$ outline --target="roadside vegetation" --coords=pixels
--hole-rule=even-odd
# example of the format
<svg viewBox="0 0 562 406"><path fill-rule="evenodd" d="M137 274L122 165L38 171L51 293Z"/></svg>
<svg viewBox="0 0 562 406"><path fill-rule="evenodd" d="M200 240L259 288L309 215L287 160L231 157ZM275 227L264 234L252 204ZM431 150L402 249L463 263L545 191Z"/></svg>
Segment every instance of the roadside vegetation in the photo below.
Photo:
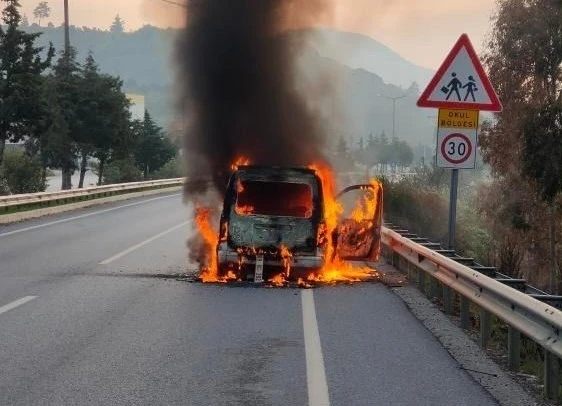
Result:
<svg viewBox="0 0 562 406"><path fill-rule="evenodd" d="M154 179L164 175L181 176L181 168L176 164L179 148L153 120L147 110L143 120L133 120L130 111L130 103L123 91L123 84L120 78L100 72L93 53L80 57L74 48L55 50L52 45L45 49L36 45L42 33L28 33L20 29L23 21L17 0L2 0L4 7L0 29L0 94L3 106L0 110L0 194L39 192L45 190L48 169L62 169L62 190L72 188L71 179L74 172L80 172L79 188L83 187L86 172L95 166L99 184ZM47 17L49 12L47 2L42 2L36 11L38 19ZM6 153L6 143L18 144L16 148Z"/></svg>
<svg viewBox="0 0 562 406"><path fill-rule="evenodd" d="M562 4L557 0L499 0L497 13L493 19L488 43L482 58L505 109L484 123L479 139L479 153L483 161L475 171L461 171L457 218L456 248L459 253L485 265L494 266L502 273L515 278L525 278L528 283L553 294L562 293L562 280L560 272L561 251L562 131ZM385 179L385 220L447 246L450 171L419 164L405 176L394 180ZM544 373L544 350L526 337L522 337L520 377L540 389ZM506 365L507 326L493 316L489 350L497 361ZM480 320L479 309L472 305L471 311L472 319L471 334L477 339Z"/></svg>
<svg viewBox="0 0 562 406"><path fill-rule="evenodd" d="M487 46L482 58L505 109L483 124L479 139L479 153L482 160L475 171L461 171L457 218L457 248L463 255L474 258L486 265L495 266L504 274L527 279L530 284L554 293L562 292L560 269L561 253L562 127L562 7L558 0L499 0L497 12L493 19ZM436 241L447 243L447 231L450 171L433 167L427 163L416 163L407 175L390 180L387 173L381 173L387 177L385 187L385 219Z"/></svg>

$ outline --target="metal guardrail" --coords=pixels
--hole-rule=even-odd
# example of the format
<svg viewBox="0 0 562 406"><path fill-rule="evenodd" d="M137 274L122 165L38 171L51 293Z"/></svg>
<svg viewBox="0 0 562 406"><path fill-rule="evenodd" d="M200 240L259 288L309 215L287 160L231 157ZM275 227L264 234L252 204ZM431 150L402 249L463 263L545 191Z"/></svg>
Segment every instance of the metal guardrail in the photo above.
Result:
<svg viewBox="0 0 562 406"><path fill-rule="evenodd" d="M512 370L518 370L520 366L520 341L523 334L545 349L545 393L550 398L558 398L560 387L560 372L559 361L562 356L562 311L544 302L555 301L560 297L548 295L535 288L528 287L524 280L515 279L496 273L494 278L485 274L492 268L479 266L466 266L463 261L472 259L455 256L454 251L444 250L436 243L432 243L402 229L383 227L381 239L387 253L392 255L392 264L412 276L416 272L418 286L425 291L426 287L425 276L430 275L430 286L433 292L438 281L442 286L443 306L446 313L453 313L453 291L459 295L461 327L468 328L470 301L480 307L480 345L486 347L491 331L490 314L494 315L508 325L508 349L509 365Z"/></svg>
<svg viewBox="0 0 562 406"><path fill-rule="evenodd" d="M44 203L73 200L85 197L94 197L98 195L135 192L141 190L171 186L181 186L184 182L186 178L177 178L173 179L169 179L117 184L53 192L45 192L3 196L0 197L0 209L3 208L7 209L12 207L32 205L38 205Z"/></svg>

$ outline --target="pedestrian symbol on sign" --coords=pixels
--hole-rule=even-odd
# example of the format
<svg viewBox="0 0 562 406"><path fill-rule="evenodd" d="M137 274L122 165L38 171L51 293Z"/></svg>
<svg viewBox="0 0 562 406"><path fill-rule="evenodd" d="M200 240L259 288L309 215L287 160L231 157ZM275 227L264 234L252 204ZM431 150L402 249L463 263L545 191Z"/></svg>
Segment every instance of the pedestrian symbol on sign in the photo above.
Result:
<svg viewBox="0 0 562 406"><path fill-rule="evenodd" d="M477 89L475 78L474 80L473 76L469 76L468 78L469 82L465 84L462 88L467 88L467 91L463 101L466 101L470 94L471 97L474 102L476 101L475 97L474 92L479 90Z"/></svg>
<svg viewBox="0 0 562 406"><path fill-rule="evenodd" d="M462 83L456 76L458 75L454 72L452 73L453 79L447 85L442 87L441 90L444 93L448 93L446 99L448 101L451 96L452 95L454 91L455 92L459 101L461 100L461 97L459 92L459 88L462 88Z"/></svg>
<svg viewBox="0 0 562 406"><path fill-rule="evenodd" d="M455 93L458 101L464 100L465 102L471 95L472 101L476 101L474 92L479 90L478 89L474 78L471 74L468 78L468 83L464 84L457 78L457 74L454 72L452 72L452 78L453 77L449 83L441 88L441 91L447 95L446 100L449 100L453 93ZM461 99L461 95L458 89L466 89L466 93L464 99Z"/></svg>

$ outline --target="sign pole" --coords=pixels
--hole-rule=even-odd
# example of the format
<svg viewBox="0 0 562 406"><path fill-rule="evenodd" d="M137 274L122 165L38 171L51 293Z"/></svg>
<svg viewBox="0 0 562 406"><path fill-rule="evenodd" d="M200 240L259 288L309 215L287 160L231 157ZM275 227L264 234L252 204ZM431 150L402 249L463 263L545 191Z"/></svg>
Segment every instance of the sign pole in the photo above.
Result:
<svg viewBox="0 0 562 406"><path fill-rule="evenodd" d="M488 111L497 112L502 111L501 103L467 34L462 34L434 76L420 96L417 102L418 107L439 108L437 134L436 167L452 169L451 177L448 240L449 249L455 250L456 217L459 169L475 169L476 164L477 144L480 111Z"/></svg>
<svg viewBox="0 0 562 406"><path fill-rule="evenodd" d="M458 179L459 169L453 169L451 175L450 198L449 220L448 243L448 248L451 250L455 250L456 219L457 198L458 192Z"/></svg>

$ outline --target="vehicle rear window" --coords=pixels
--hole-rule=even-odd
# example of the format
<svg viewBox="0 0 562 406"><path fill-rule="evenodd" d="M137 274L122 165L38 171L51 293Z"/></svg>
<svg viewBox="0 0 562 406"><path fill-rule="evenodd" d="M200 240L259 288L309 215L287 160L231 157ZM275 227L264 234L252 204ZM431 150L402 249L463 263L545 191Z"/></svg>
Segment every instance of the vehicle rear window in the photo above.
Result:
<svg viewBox="0 0 562 406"><path fill-rule="evenodd" d="M269 181L238 181L236 185L237 193L237 199L235 209L236 213L242 215L263 215L308 218L312 216L313 206L313 195L311 186L307 184L303 183L273 182Z"/></svg>

